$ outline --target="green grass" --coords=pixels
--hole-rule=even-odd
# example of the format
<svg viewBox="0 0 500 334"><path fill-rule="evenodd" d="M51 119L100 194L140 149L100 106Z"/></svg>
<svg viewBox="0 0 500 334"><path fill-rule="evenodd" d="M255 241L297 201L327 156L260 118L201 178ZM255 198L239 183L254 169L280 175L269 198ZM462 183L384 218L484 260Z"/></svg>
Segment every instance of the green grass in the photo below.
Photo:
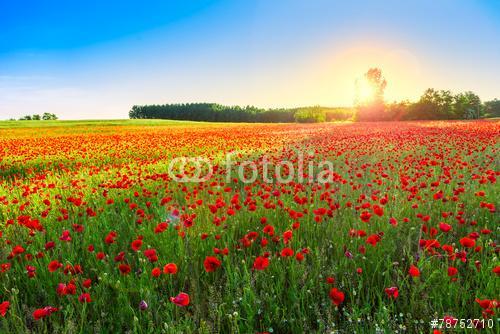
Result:
<svg viewBox="0 0 500 334"><path fill-rule="evenodd" d="M55 127L88 127L90 128L100 126L98 127L107 126L171 126L182 125L197 124L200 122L167 120L145 120L135 119L133 120L127 119L121 120L67 120L45 121L0 121L0 128L7 128L11 129L18 128L32 128Z"/></svg>

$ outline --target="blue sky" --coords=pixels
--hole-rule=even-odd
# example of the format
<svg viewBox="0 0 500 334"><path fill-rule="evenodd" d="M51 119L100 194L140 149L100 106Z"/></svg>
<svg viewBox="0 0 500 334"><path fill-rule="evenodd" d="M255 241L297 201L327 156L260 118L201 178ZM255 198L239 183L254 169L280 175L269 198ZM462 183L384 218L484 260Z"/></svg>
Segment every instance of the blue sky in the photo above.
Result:
<svg viewBox="0 0 500 334"><path fill-rule="evenodd" d="M354 83L370 66L380 66L389 83L386 94L388 100L415 99L428 87L458 91L472 90L485 100L500 96L500 2L463 0L375 1L280 0L232 1L10 1L0 0L0 119L36 113L54 112L64 119L126 118L132 104L186 102L211 102L268 107L312 105L317 104L333 106L351 105L354 98Z"/></svg>

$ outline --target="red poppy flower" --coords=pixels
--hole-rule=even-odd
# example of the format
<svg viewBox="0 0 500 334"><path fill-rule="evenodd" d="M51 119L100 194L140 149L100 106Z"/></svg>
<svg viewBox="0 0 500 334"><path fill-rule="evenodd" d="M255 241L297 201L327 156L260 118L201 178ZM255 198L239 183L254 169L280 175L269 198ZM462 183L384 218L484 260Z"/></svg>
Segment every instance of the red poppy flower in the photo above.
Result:
<svg viewBox="0 0 500 334"><path fill-rule="evenodd" d="M268 239L266 238L262 238L260 242L261 247L266 247L268 243Z"/></svg>
<svg viewBox="0 0 500 334"><path fill-rule="evenodd" d="M158 277L161 275L161 271L160 268L156 267L154 268L153 268L151 273L153 277Z"/></svg>
<svg viewBox="0 0 500 334"><path fill-rule="evenodd" d="M155 249L148 249L143 252L144 256L146 256L151 263L158 261L158 257Z"/></svg>
<svg viewBox="0 0 500 334"><path fill-rule="evenodd" d="M178 270L178 268L176 264L174 263L169 263L164 266L163 271L166 274L176 274Z"/></svg>
<svg viewBox="0 0 500 334"><path fill-rule="evenodd" d="M126 275L130 273L131 269L129 265L127 264L121 264L119 265L119 269L121 273L121 274Z"/></svg>
<svg viewBox="0 0 500 334"><path fill-rule="evenodd" d="M124 259L126 254L124 253L126 252L121 251L123 252L121 252L114 258L115 262L122 262Z"/></svg>
<svg viewBox="0 0 500 334"><path fill-rule="evenodd" d="M28 265L26 267L26 271L28 275L29 278L34 278L36 274L36 268L32 266Z"/></svg>
<svg viewBox="0 0 500 334"><path fill-rule="evenodd" d="M463 247L470 248L474 247L475 243L475 240L471 238L467 237L465 237L460 239L460 243Z"/></svg>
<svg viewBox="0 0 500 334"><path fill-rule="evenodd" d="M163 223L159 223L155 228L154 233L156 234L164 232L168 227L168 223L166 222L161 222Z"/></svg>
<svg viewBox="0 0 500 334"><path fill-rule="evenodd" d="M439 225L440 230L445 233L449 232L452 228L451 225L441 222Z"/></svg>
<svg viewBox="0 0 500 334"><path fill-rule="evenodd" d="M294 252L293 249L287 247L285 248L281 251L281 256L284 257L288 257L293 256Z"/></svg>
<svg viewBox="0 0 500 334"><path fill-rule="evenodd" d="M377 205L375 205L373 209L375 214L378 216L382 216L384 213L384 212L383 208Z"/></svg>
<svg viewBox="0 0 500 334"><path fill-rule="evenodd" d="M0 303L0 314L3 318L4 317L10 306L10 302L8 301L3 301L5 302Z"/></svg>
<svg viewBox="0 0 500 334"><path fill-rule="evenodd" d="M82 303L89 303L91 302L91 298L89 293L83 293L79 296L78 300Z"/></svg>
<svg viewBox="0 0 500 334"><path fill-rule="evenodd" d="M481 308L486 309L491 308L493 304L491 300L487 299L481 300L478 298L475 299L475 300L479 305Z"/></svg>
<svg viewBox="0 0 500 334"><path fill-rule="evenodd" d="M411 265L409 269L409 275L413 277L418 277L420 276L420 272L418 268L416 267L417 266Z"/></svg>
<svg viewBox="0 0 500 334"><path fill-rule="evenodd" d="M84 279L83 286L88 289L89 288L91 287L92 281L90 278L85 280Z"/></svg>
<svg viewBox="0 0 500 334"><path fill-rule="evenodd" d="M385 292L389 298L395 299L399 296L399 292L397 287L390 287L385 289Z"/></svg>
<svg viewBox="0 0 500 334"><path fill-rule="evenodd" d="M273 236L274 234L274 227L271 225L266 225L263 229L263 231L264 233L270 235L268 236Z"/></svg>
<svg viewBox="0 0 500 334"><path fill-rule="evenodd" d="M115 242L115 237L116 239L117 233L114 231L110 231L112 232L109 232L107 236L106 236L104 240L106 244L111 244Z"/></svg>
<svg viewBox="0 0 500 334"><path fill-rule="evenodd" d="M253 269L258 270L263 270L267 268L269 264L269 259L266 257L258 256L254 261L253 265Z"/></svg>
<svg viewBox="0 0 500 334"><path fill-rule="evenodd" d="M170 301L176 305L184 307L189 305L190 301L189 295L185 293L181 292L175 297L170 297Z"/></svg>
<svg viewBox="0 0 500 334"><path fill-rule="evenodd" d="M365 211L361 213L360 217L362 221L367 223L368 222L370 221L371 215L368 211Z"/></svg>
<svg viewBox="0 0 500 334"><path fill-rule="evenodd" d="M293 232L290 230L288 230L283 233L283 240L286 245L292 237L293 236Z"/></svg>
<svg viewBox="0 0 500 334"><path fill-rule="evenodd" d="M496 274L498 276L500 276L500 266L495 266L497 267L493 268L492 272Z"/></svg>
<svg viewBox="0 0 500 334"><path fill-rule="evenodd" d="M368 236L366 240L366 243L371 244L374 248L377 244L381 239L379 235L378 234L374 234L369 236Z"/></svg>
<svg viewBox="0 0 500 334"><path fill-rule="evenodd" d="M61 296L68 295L74 295L76 292L76 285L72 282L71 282L67 284L59 283L57 288L56 290L57 294Z"/></svg>
<svg viewBox="0 0 500 334"><path fill-rule="evenodd" d="M55 260L53 260L48 264L48 268L49 272L54 272L63 266L59 261Z"/></svg>
<svg viewBox="0 0 500 334"><path fill-rule="evenodd" d="M453 277L451 276L455 276L458 272L458 269L454 267L449 267L448 270L448 276Z"/></svg>
<svg viewBox="0 0 500 334"><path fill-rule="evenodd" d="M134 240L131 244L131 248L135 251L139 251L142 246L143 242L142 240L138 239L136 240Z"/></svg>
<svg viewBox="0 0 500 334"><path fill-rule="evenodd" d="M25 250L22 246L18 245L17 245L13 247L12 252L12 253L14 256L18 254L21 254L26 251Z"/></svg>
<svg viewBox="0 0 500 334"><path fill-rule="evenodd" d="M332 288L329 293L329 296L333 303L337 306L338 306L343 302L345 297L343 292L340 291L336 288Z"/></svg>
<svg viewBox="0 0 500 334"><path fill-rule="evenodd" d="M207 256L204 261L204 265L206 272L214 272L217 268L221 266L221 261L219 260L215 257L211 256Z"/></svg>
<svg viewBox="0 0 500 334"><path fill-rule="evenodd" d="M66 231L63 231L61 237L60 236L59 240L68 242L72 240L71 235L70 237L70 232L68 230L64 230Z"/></svg>
<svg viewBox="0 0 500 334"><path fill-rule="evenodd" d="M33 315L34 320L39 320L46 317L51 315L54 312L58 311L58 308L57 308L50 306L46 306L46 307L38 309L35 310L32 315Z"/></svg>
<svg viewBox="0 0 500 334"><path fill-rule="evenodd" d="M66 284L62 283L59 283L56 289L56 291L59 296L63 296L66 295Z"/></svg>

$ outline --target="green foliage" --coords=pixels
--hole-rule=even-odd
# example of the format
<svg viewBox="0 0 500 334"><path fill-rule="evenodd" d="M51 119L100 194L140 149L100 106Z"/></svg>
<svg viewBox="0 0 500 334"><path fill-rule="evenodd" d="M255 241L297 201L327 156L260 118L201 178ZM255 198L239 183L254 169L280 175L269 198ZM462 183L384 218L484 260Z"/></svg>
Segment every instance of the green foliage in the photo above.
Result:
<svg viewBox="0 0 500 334"><path fill-rule="evenodd" d="M417 102L409 105L403 118L411 120L424 120L453 119L477 119L481 117L483 112L483 107L480 98L472 92L461 93L454 95L449 91L441 90L427 89Z"/></svg>
<svg viewBox="0 0 500 334"><path fill-rule="evenodd" d="M489 117L491 118L496 117L500 117L500 100L496 99L493 100L489 101L488 101L484 103L484 109L485 117Z"/></svg>
<svg viewBox="0 0 500 334"><path fill-rule="evenodd" d="M464 119L479 119L484 112L484 108L479 97L474 93L469 91L467 92L458 94L454 96L453 110L455 118Z"/></svg>
<svg viewBox="0 0 500 334"><path fill-rule="evenodd" d="M325 112L326 121L343 121L348 120L352 118L354 114L354 110L353 108L345 107L339 107L337 108L324 108Z"/></svg>
<svg viewBox="0 0 500 334"><path fill-rule="evenodd" d="M418 102L411 106L408 117L410 119L453 119L452 106L454 98L450 91L441 90L439 91L432 89L427 89Z"/></svg>
<svg viewBox="0 0 500 334"><path fill-rule="evenodd" d="M315 123L324 122L326 119L326 114L324 109L318 106L313 107L301 108L295 112L294 117L295 121L301 123Z"/></svg>
<svg viewBox="0 0 500 334"><path fill-rule="evenodd" d="M44 113L42 117L43 120L57 120L58 118L55 114L51 113Z"/></svg>
<svg viewBox="0 0 500 334"><path fill-rule="evenodd" d="M55 114L51 113L44 113L43 116L38 115L40 114L28 115L24 116L18 119L23 121L26 120L32 120L36 121L43 120L45 121L50 120L57 120L58 118Z"/></svg>

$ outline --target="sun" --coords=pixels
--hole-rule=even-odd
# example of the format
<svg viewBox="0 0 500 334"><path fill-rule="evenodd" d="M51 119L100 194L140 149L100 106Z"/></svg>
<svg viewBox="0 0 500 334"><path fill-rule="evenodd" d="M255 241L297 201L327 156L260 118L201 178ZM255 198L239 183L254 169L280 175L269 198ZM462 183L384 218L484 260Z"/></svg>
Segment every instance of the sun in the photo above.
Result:
<svg viewBox="0 0 500 334"><path fill-rule="evenodd" d="M369 82L366 78L361 78L356 81L356 102L359 104L367 104L371 102L375 99L375 88L373 84Z"/></svg>

